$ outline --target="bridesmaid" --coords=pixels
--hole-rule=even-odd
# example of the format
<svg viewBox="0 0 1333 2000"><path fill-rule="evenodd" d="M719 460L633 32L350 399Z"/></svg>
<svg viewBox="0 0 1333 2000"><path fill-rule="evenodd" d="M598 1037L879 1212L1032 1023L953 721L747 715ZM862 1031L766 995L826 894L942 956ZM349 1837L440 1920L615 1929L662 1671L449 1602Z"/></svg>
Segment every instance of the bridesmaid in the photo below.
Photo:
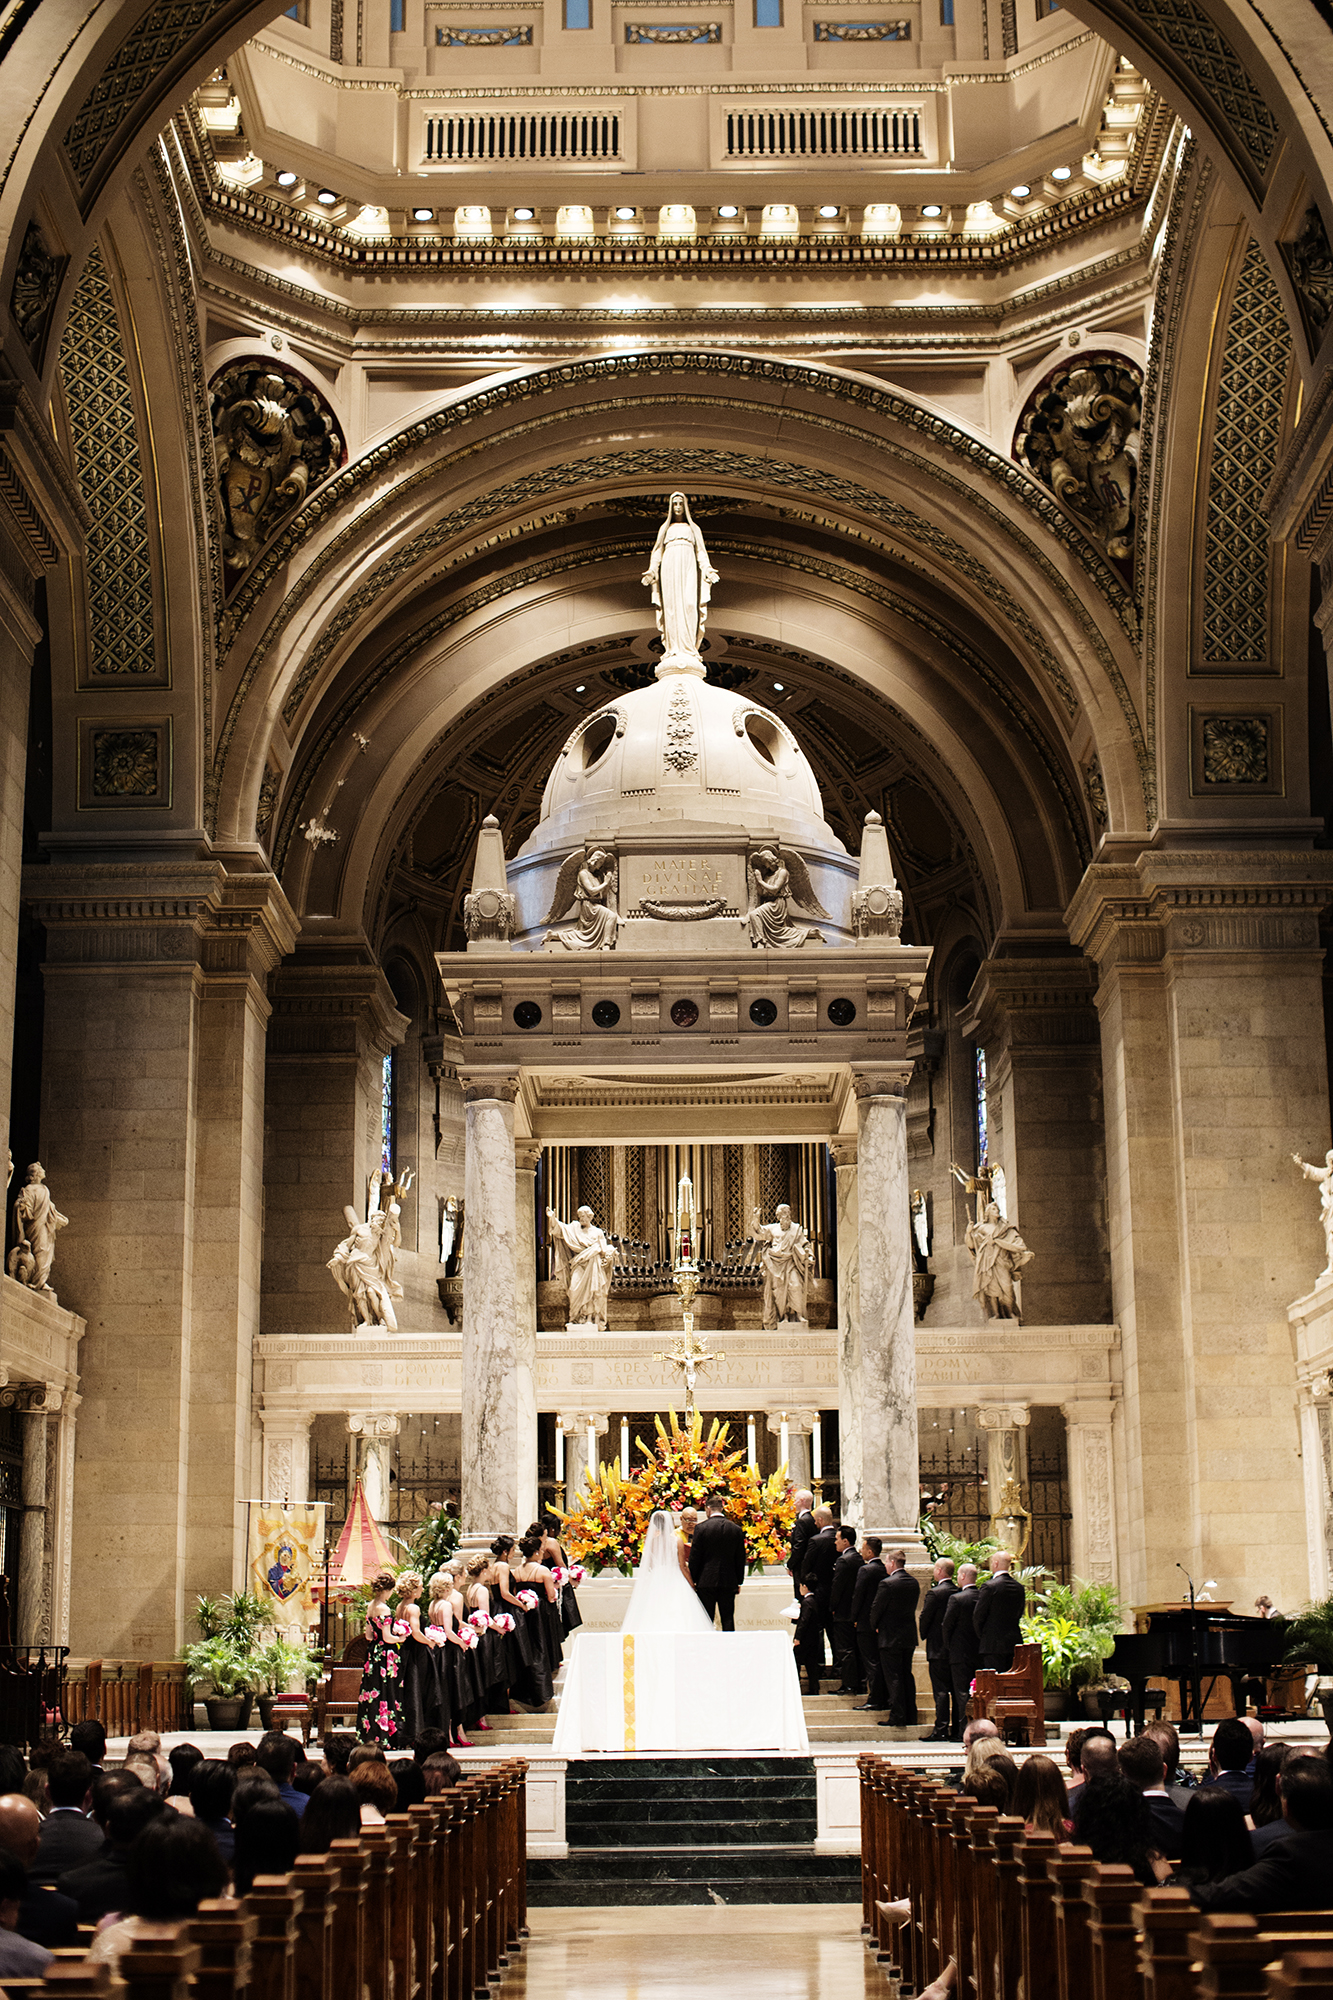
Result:
<svg viewBox="0 0 1333 2000"><path fill-rule="evenodd" d="M366 1742L402 1747L404 1738L403 1723L401 1648L410 1628L395 1621L386 1602L396 1585L392 1571L383 1568L371 1578L371 1596L362 1633L370 1649L363 1667L358 1703L358 1735Z"/></svg>
<svg viewBox="0 0 1333 2000"><path fill-rule="evenodd" d="M540 1522L534 1522L528 1527L527 1536L540 1536L539 1560L548 1569L567 1569L569 1565L561 1544L554 1533ZM573 1584L567 1581L560 1589L560 1606L563 1634L566 1638L583 1622L581 1617Z"/></svg>
<svg viewBox="0 0 1333 2000"><path fill-rule="evenodd" d="M534 1654L532 1634L524 1606L518 1600L512 1568L514 1541L509 1535L499 1535L491 1545L492 1561L483 1578L491 1592L492 1612L504 1610L512 1618L514 1629L504 1636L506 1675L512 1710L515 1701L530 1707L540 1707L549 1696L541 1695L540 1654Z"/></svg>
<svg viewBox="0 0 1333 2000"><path fill-rule="evenodd" d="M511 1709L507 1693L507 1670L503 1635L491 1629L483 1633L477 1652L478 1676L483 1688L483 1704L485 1712L507 1713ZM479 1611L489 1614L494 1609L490 1581L493 1571L493 1557L479 1553L467 1559L466 1572L469 1583L464 1597L468 1613ZM482 1716L476 1726L487 1731L491 1726Z"/></svg>
<svg viewBox="0 0 1333 2000"><path fill-rule="evenodd" d="M459 1686L459 1665L467 1660L467 1650L458 1635L452 1592L452 1580L447 1571L439 1571L429 1581L428 1628L437 1638L437 1647L430 1664L439 1684L439 1707L443 1719L438 1726L447 1729L453 1747L473 1747L463 1732L462 1718L464 1706Z"/></svg>
<svg viewBox="0 0 1333 2000"><path fill-rule="evenodd" d="M412 1744L423 1729L447 1727L447 1712L442 1714L439 1678L433 1670L433 1658L438 1643L423 1626L419 1602L425 1586L419 1572L409 1570L400 1573L397 1579L399 1622L407 1624L409 1635L402 1648L402 1673L403 1741Z"/></svg>
<svg viewBox="0 0 1333 2000"><path fill-rule="evenodd" d="M455 1674L458 1703L455 1712L466 1729L489 1731L491 1726L485 1716L484 1687L482 1681L482 1658L480 1647L468 1649L458 1637L450 1654L450 1664ZM445 1567L449 1582L449 1599L454 1615L454 1631L459 1634L468 1616L467 1592L469 1583L465 1558L454 1556Z"/></svg>
<svg viewBox="0 0 1333 2000"><path fill-rule="evenodd" d="M522 1563L513 1573L520 1585L536 1594L538 1601L536 1611L528 1614L535 1652L540 1648L540 1656L545 1666L547 1682L552 1682L562 1663L563 1639L559 1591L550 1571L539 1559L540 1537L524 1536L519 1546Z"/></svg>

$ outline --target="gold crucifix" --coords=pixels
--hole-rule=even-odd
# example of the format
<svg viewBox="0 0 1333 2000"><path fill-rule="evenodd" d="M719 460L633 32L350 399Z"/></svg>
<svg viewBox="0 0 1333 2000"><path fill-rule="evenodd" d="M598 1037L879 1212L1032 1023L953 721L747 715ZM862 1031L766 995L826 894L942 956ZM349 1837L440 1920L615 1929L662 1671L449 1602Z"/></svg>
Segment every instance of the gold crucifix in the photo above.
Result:
<svg viewBox="0 0 1333 2000"><path fill-rule="evenodd" d="M725 1354L711 1351L693 1330L692 1315L687 1312L685 1329L675 1337L671 1352L657 1352L653 1360L680 1368L683 1373L686 1393L685 1404L687 1424L695 1412L695 1392L698 1369L712 1362L726 1360Z"/></svg>

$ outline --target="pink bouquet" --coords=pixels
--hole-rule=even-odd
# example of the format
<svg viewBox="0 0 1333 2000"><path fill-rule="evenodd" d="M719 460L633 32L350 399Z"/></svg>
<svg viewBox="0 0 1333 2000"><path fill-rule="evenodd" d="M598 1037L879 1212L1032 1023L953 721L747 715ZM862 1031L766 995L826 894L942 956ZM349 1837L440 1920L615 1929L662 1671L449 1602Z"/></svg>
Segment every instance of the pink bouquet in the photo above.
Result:
<svg viewBox="0 0 1333 2000"><path fill-rule="evenodd" d="M426 1627L427 1634L438 1643L446 1642L448 1635L447 1629L437 1624L431 1624Z"/></svg>
<svg viewBox="0 0 1333 2000"><path fill-rule="evenodd" d="M507 1634L515 1631L516 1621L510 1613L501 1613L492 1617L490 1621L492 1629L502 1634Z"/></svg>
<svg viewBox="0 0 1333 2000"><path fill-rule="evenodd" d="M458 1632L458 1638L465 1650L473 1650L479 1645L480 1635L469 1623L460 1625Z"/></svg>
<svg viewBox="0 0 1333 2000"><path fill-rule="evenodd" d="M405 1640L410 1634L411 1629L409 1623L405 1620L397 1620L390 1623L389 1630L394 1636Z"/></svg>
<svg viewBox="0 0 1333 2000"><path fill-rule="evenodd" d="M566 1567L558 1565L552 1569L552 1579L558 1587L562 1587L571 1581L571 1571Z"/></svg>
<svg viewBox="0 0 1333 2000"><path fill-rule="evenodd" d="M476 1610L469 1615L467 1622L479 1635L488 1631L491 1627L492 1620L487 1612L482 1610Z"/></svg>
<svg viewBox="0 0 1333 2000"><path fill-rule="evenodd" d="M516 1593L516 1601L527 1611L535 1610L539 1599L534 1591L523 1589Z"/></svg>
<svg viewBox="0 0 1333 2000"><path fill-rule="evenodd" d="M586 1580L587 1571L581 1564L575 1563L570 1565L566 1573L567 1579L576 1589Z"/></svg>

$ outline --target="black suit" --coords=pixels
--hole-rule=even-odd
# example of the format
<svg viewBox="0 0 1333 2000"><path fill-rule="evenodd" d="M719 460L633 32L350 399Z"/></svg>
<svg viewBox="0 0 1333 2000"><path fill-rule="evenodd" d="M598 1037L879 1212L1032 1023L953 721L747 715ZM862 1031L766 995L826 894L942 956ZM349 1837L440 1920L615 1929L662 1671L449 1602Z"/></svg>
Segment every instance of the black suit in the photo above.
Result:
<svg viewBox="0 0 1333 2000"><path fill-rule="evenodd" d="M1163 1855L1177 1862L1181 1857L1184 1827L1184 1812L1167 1797L1155 1795L1145 1798L1154 1822L1154 1831L1161 1843Z"/></svg>
<svg viewBox="0 0 1333 2000"><path fill-rule="evenodd" d="M864 1689L853 1609L856 1584L865 1562L853 1546L840 1554L835 1562L830 1593L830 1610L834 1643L834 1655L841 1677L839 1692L862 1693Z"/></svg>
<svg viewBox="0 0 1333 2000"><path fill-rule="evenodd" d="M30 1881L45 1886L54 1886L61 1875L96 1858L105 1844L103 1832L96 1822L71 1809L55 1809L41 1823L36 1856L29 1871Z"/></svg>
<svg viewBox="0 0 1333 2000"><path fill-rule="evenodd" d="M950 1669L955 1723L953 1733L961 1740L971 1684L980 1663L980 1650L975 1630L974 1613L981 1593L974 1583L957 1590L946 1607L942 1625L942 1638Z"/></svg>
<svg viewBox="0 0 1333 2000"><path fill-rule="evenodd" d="M52 1888L37 1885L31 1882L19 1905L17 1929L21 1935L51 1951L77 1945L78 1914L76 1902Z"/></svg>
<svg viewBox="0 0 1333 2000"><path fill-rule="evenodd" d="M736 1594L744 1581L746 1572L746 1549L744 1532L739 1524L722 1514L708 1516L696 1529L690 1545L688 1561L690 1574L700 1601L711 1620L719 1612L723 1632L734 1631L734 1609Z"/></svg>
<svg viewBox="0 0 1333 2000"><path fill-rule="evenodd" d="M1204 1911L1260 1913L1275 1910L1322 1910L1328 1908L1329 1884L1333 1874L1333 1831L1300 1831L1288 1825L1284 1839L1276 1840L1252 1866L1217 1882L1190 1886L1191 1898Z"/></svg>
<svg viewBox="0 0 1333 2000"><path fill-rule="evenodd" d="M878 1557L865 1560L856 1578L852 1598L851 1613L862 1670L867 1684L867 1709L883 1709L888 1707L888 1697L880 1667L876 1636L870 1621L876 1594L886 1575L885 1565Z"/></svg>
<svg viewBox="0 0 1333 2000"><path fill-rule="evenodd" d="M920 1593L919 1584L904 1567L888 1573L878 1588L871 1611L871 1625L875 1632L888 1700L890 1726L909 1727L918 1721L912 1662L917 1640L915 1612Z"/></svg>
<svg viewBox="0 0 1333 2000"><path fill-rule="evenodd" d="M1026 1594L1022 1585L1007 1572L999 1572L981 1587L974 1613L974 1620L982 1666L1006 1673L1012 1666L1014 1650L1021 1641L1020 1621L1025 1611Z"/></svg>
<svg viewBox="0 0 1333 2000"><path fill-rule="evenodd" d="M957 1593L958 1587L951 1577L931 1585L922 1602L919 1620L920 1635L925 1648L935 1706L934 1732L937 1737L961 1737L963 1725L956 1713L951 1726L950 1712L952 1688L952 1678L943 1635L943 1624L949 1601Z"/></svg>
<svg viewBox="0 0 1333 2000"><path fill-rule="evenodd" d="M58 1885L60 1892L76 1901L79 1924L95 1924L108 1913L126 1911L131 1890L128 1867L129 1849L116 1847L107 1842L101 1855L62 1876Z"/></svg>
<svg viewBox="0 0 1333 2000"><path fill-rule="evenodd" d="M819 1627L828 1643L830 1655L835 1661L837 1656L832 1624L830 1602L833 1573L837 1558L835 1528L831 1524L815 1533L806 1544L803 1556L800 1583L806 1586L817 1602ZM822 1640L819 1646L818 1668L824 1667Z"/></svg>
<svg viewBox="0 0 1333 2000"><path fill-rule="evenodd" d="M806 1546L817 1532L812 1511L806 1510L797 1517L793 1527L787 1565L792 1578L793 1586L798 1586L801 1580L802 1565Z"/></svg>

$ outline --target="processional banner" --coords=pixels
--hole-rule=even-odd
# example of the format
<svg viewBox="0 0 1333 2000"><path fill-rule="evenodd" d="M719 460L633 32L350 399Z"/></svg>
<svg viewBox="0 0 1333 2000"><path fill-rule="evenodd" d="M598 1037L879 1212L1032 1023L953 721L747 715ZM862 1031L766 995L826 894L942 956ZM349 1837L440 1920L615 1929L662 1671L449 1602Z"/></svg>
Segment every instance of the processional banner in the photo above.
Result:
<svg viewBox="0 0 1333 2000"><path fill-rule="evenodd" d="M271 1622L277 1627L309 1626L317 1614L313 1589L322 1561L325 1502L292 1505L256 1503L250 1509L248 1564L251 1592L271 1608Z"/></svg>

